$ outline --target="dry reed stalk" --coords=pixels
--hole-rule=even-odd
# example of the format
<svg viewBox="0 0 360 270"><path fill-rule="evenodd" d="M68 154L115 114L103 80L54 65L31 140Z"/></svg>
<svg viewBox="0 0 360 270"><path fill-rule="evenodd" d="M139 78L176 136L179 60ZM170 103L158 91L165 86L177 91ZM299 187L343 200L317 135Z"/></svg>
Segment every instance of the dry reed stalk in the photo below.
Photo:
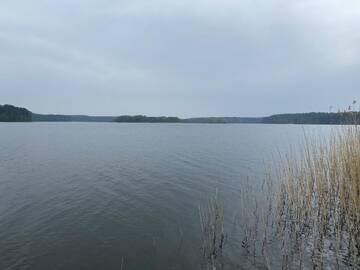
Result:
<svg viewBox="0 0 360 270"><path fill-rule="evenodd" d="M222 206L218 199L217 190L215 197L211 199L206 207L204 208L199 207L200 221L202 233L202 243L203 257L205 261L206 267L209 270L214 270L223 269L222 255L225 243L224 216L224 211Z"/></svg>
<svg viewBox="0 0 360 270"><path fill-rule="evenodd" d="M286 156L285 161L285 166L280 174L281 184L279 195L277 223L278 227L277 233L288 246L307 248L299 244L305 239L312 242L311 250L313 266L323 270L324 263L329 263L329 259L338 269L340 263L355 269L360 268L360 126L347 126L338 131L333 131L329 138L322 138L322 140L311 140L306 137L301 157ZM334 254L331 258L328 254Z"/></svg>

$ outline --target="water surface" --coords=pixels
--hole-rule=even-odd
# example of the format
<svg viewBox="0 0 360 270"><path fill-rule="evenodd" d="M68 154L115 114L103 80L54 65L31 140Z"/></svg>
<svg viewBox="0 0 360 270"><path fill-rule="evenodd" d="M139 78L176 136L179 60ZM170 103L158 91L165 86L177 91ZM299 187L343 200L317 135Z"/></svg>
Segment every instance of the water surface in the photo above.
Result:
<svg viewBox="0 0 360 270"><path fill-rule="evenodd" d="M216 189L230 216L239 207L238 194L245 182L253 181L255 186L264 173L263 165L279 151L283 151L303 135L302 126L254 125L159 124L68 123L2 123L0 127L0 269L62 270L117 269L124 263L124 269L198 269L200 254L200 231L198 207L206 202Z"/></svg>

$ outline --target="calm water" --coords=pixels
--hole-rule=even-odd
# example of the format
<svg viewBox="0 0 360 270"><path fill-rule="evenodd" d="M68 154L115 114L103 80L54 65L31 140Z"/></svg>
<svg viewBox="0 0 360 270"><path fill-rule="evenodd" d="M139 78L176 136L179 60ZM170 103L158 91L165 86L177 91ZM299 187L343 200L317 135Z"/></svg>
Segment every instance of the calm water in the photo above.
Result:
<svg viewBox="0 0 360 270"><path fill-rule="evenodd" d="M115 269L119 270L123 261L125 269L197 269L200 255L200 245L198 206L204 204L217 188L230 216L238 207L239 190L249 178L256 186L262 177L264 163L275 153L298 141L304 130L299 126L250 125L142 124L56 123L29 123L25 124L0 124L0 269L30 269L39 270L60 269L64 270Z"/></svg>

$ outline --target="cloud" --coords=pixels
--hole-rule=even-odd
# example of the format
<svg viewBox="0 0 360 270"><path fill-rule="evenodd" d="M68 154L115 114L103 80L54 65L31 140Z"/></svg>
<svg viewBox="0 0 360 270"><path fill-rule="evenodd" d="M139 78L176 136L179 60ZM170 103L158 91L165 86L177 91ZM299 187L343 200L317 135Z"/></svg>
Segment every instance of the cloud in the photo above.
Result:
<svg viewBox="0 0 360 270"><path fill-rule="evenodd" d="M347 99L357 99L359 80L355 75L360 65L360 34L357 28L360 23L360 6L358 1L345 0L304 0L296 1L274 0L223 0L172 1L159 0L149 1L139 0L125 1L65 0L60 2L52 0L37 1L3 0L0 4L0 87L4 101L30 107L41 112L55 110L59 112L113 114L130 113L200 115L209 114L259 115L285 111L325 110L330 106L343 106ZM50 99L51 95L78 103L77 107L56 103ZM312 105L309 101L309 96L318 101ZM331 93L322 98L324 92Z"/></svg>

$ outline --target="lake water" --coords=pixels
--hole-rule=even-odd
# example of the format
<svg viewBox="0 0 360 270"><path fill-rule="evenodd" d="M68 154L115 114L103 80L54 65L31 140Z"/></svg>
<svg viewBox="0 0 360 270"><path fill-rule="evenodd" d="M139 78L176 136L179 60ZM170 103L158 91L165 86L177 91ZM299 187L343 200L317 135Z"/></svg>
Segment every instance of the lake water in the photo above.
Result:
<svg viewBox="0 0 360 270"><path fill-rule="evenodd" d="M217 191L230 217L239 207L239 190L248 182L258 185L264 173L264 165L279 151L283 151L302 137L303 130L302 126L254 125L157 124L70 123L2 123L0 127L0 269L65 270L87 270L122 269L198 269L201 255L200 227L198 207L206 202Z"/></svg>

